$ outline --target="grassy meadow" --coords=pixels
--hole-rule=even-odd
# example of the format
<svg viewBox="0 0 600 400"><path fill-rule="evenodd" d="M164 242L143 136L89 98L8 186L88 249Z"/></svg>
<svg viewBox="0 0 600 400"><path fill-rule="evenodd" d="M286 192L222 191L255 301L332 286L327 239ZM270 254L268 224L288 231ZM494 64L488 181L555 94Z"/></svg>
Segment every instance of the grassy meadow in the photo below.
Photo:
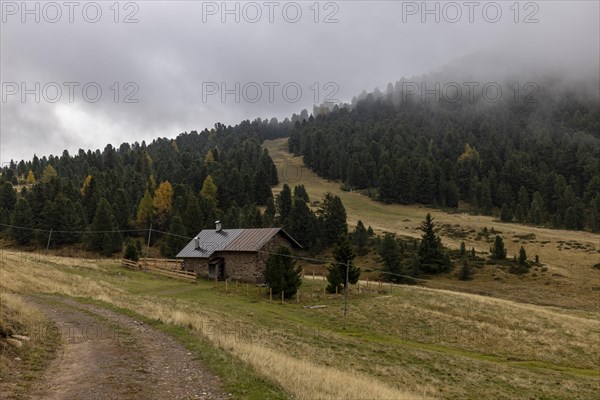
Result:
<svg viewBox="0 0 600 400"><path fill-rule="evenodd" d="M360 295L356 287L351 291L349 316L343 319L343 297L323 294L324 280L305 279L298 304L295 299L282 304L254 286L230 283L226 292L224 284L205 281L192 284L121 268L117 262L39 256L3 251L0 282L3 292L16 296L29 293L51 293L94 301L132 313L175 333L190 346L204 346L204 353L213 354L206 362L219 373L229 375L228 388L235 398L280 398L284 395L298 399L365 398L392 399L466 399L473 398L590 399L597 390L600 377L600 326L597 313L584 311L575 312L456 292L405 286L362 285ZM326 306L310 309L303 306Z"/></svg>
<svg viewBox="0 0 600 400"><path fill-rule="evenodd" d="M457 250L463 240L468 250L474 248L480 256L487 256L495 235L483 236L484 229L492 230L503 237L509 259L518 253L519 247L523 246L531 260L536 254L545 268L535 268L527 275L514 275L501 268L492 265L476 270L474 279L466 283L456 279L454 272L436 277L430 287L483 292L498 297L566 308L600 312L600 271L591 267L600 261L600 235L589 232L551 229L521 224L500 222L496 217L472 215L467 212L447 212L418 205L385 204L372 200L363 194L341 190L341 183L322 179L302 164L302 157L295 157L287 152L287 138L269 140L264 143L278 169L280 184L273 190L278 193L285 182L292 188L299 184L304 184L311 201L318 201L329 191L341 198L347 212L349 225L352 230L359 219L367 226L371 226L376 233L390 232L400 236L419 238L421 234L419 227L426 213L430 212L434 218L445 246ZM357 264L365 267L380 268L376 256L372 255L357 259Z"/></svg>

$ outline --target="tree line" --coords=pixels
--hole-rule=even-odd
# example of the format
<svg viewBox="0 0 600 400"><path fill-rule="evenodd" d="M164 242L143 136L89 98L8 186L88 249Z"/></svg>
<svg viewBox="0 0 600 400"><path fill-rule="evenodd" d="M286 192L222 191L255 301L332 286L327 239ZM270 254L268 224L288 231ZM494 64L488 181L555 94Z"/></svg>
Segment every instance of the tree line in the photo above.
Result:
<svg viewBox="0 0 600 400"><path fill-rule="evenodd" d="M535 103L518 103L506 98L495 104L486 104L482 101L435 102L403 97L399 84L389 85L388 91L365 94L351 104L320 109L318 114L294 125L288 144L290 153L303 156L305 164L320 176L341 181L342 188L360 190L383 202L408 204L417 203L451 208L464 207L475 213L498 216L504 221L514 221L560 228L600 231L600 108L597 100L564 92L560 95L540 93Z"/></svg>

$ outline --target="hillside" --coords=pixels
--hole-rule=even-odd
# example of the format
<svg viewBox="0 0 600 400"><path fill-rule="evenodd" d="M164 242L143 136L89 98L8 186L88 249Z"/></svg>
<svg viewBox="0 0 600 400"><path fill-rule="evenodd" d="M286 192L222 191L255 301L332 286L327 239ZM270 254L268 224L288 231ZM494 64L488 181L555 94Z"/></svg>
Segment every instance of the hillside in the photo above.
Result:
<svg viewBox="0 0 600 400"><path fill-rule="evenodd" d="M466 201L471 211L478 214L499 216L505 221L526 222L548 227L595 231L600 231L600 164L600 111L597 94L588 95L556 77L546 77L527 84L522 97L508 95L511 81L520 84L517 78L493 84L505 94L492 102L480 93L472 98L464 95L456 100L441 95L443 82L466 82L453 75L432 75L413 81L403 79L394 84L390 83L384 92L364 93L350 105L335 106L329 111L324 108L314 110L315 117L295 127L289 140L289 152L303 156L304 163L321 177L341 181L348 188L368 191L375 199L390 203L432 205L455 208ZM437 97L419 90L430 89Z"/></svg>
<svg viewBox="0 0 600 400"><path fill-rule="evenodd" d="M402 286L391 288L363 287L359 294L352 288L349 318L343 319L341 296L323 295L324 281L307 279L301 289L300 304L293 300L282 305L262 294L257 296L256 288L230 283L228 290L220 283L201 281L196 284L184 283L142 272L124 269L114 262L39 256L3 251L0 281L3 290L20 297L38 293L54 294L58 298L44 297L45 308L60 307L60 313L88 309L85 314L111 316L109 312L100 312L100 308L107 307L135 318L137 325L147 331L152 327L168 332L187 346L189 352L204 362L211 372L220 376L225 392L235 399L276 399L286 395L299 399L363 398L409 399L545 398L590 399L597 389L599 336L596 312L570 311L442 290ZM93 308L75 304L64 309L65 295L84 303L95 303ZM140 373L133 370L124 373L123 380ZM302 306L321 305L325 308L307 309ZM119 330L125 339L130 333Z"/></svg>
<svg viewBox="0 0 600 400"><path fill-rule="evenodd" d="M598 260L600 252L600 235L588 232L548 229L530 225L500 222L496 217L472 215L466 212L450 213L418 205L383 204L357 192L340 190L341 183L319 177L302 163L302 158L287 152L287 138L268 140L264 143L277 167L280 184L273 189L277 192L285 182L291 186L304 184L311 199L320 199L327 191L340 196L348 214L348 222L352 228L359 219L379 233L392 232L402 236L420 237L421 233L418 228L425 214L429 211L440 225L440 234L446 246L457 249L463 240L469 248L473 247L479 252L488 254L490 243L476 234L485 228L497 230L505 239L509 257L518 252L519 246L523 245L531 256L538 254L541 262L547 267L547 271L525 276L517 276L489 267L479 271L473 281L464 283L449 274L434 279L438 287L448 284L467 290L481 290L499 296L558 306L597 310L598 291L600 287L600 272L592 267ZM373 260L366 259L358 262L373 265Z"/></svg>

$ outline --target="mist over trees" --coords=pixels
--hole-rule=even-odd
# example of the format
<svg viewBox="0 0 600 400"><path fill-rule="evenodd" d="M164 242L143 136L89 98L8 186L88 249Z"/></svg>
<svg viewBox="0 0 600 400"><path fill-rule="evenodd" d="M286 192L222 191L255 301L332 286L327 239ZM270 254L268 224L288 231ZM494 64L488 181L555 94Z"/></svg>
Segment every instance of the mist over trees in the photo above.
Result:
<svg viewBox="0 0 600 400"><path fill-rule="evenodd" d="M467 206L471 212L502 217L502 221L512 221L572 229L600 230L600 112L597 99L566 91L544 91L544 82L539 83L539 90L531 100L515 99L508 93L495 104L480 98L452 101L442 98L437 102L430 97L407 96L400 81L382 92L364 93L350 105L337 106L295 125L288 143L290 153L303 156L305 164L322 177L342 181L345 188L361 190L382 202L407 204L416 203L455 208L462 204Z"/></svg>

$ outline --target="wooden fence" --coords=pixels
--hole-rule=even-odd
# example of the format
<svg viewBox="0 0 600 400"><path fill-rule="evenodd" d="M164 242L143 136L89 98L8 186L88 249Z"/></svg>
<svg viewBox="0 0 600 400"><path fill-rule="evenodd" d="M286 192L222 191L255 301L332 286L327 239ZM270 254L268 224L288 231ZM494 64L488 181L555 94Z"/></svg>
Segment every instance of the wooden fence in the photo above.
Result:
<svg viewBox="0 0 600 400"><path fill-rule="evenodd" d="M135 270L147 271L174 278L189 281L196 281L196 273L182 270L182 261L173 259L143 258L136 262L122 258L121 262L123 267Z"/></svg>

